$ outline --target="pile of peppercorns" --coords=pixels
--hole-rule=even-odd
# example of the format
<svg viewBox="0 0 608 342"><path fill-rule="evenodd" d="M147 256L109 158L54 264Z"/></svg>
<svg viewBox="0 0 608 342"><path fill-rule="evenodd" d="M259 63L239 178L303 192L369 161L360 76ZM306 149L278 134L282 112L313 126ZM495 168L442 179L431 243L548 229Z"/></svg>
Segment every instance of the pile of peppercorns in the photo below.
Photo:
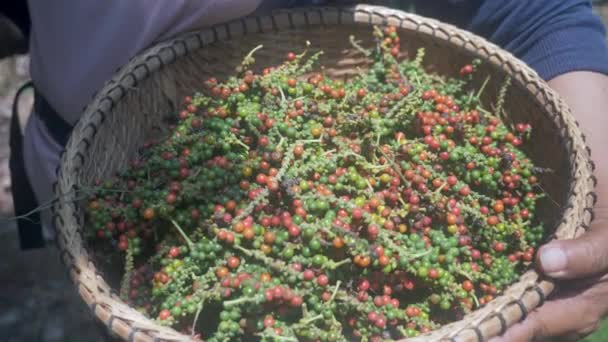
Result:
<svg viewBox="0 0 608 342"><path fill-rule="evenodd" d="M527 123L509 127L497 117L502 108L484 109L471 81L479 62L464 66L457 78L447 78L425 72L422 66L425 51L420 49L415 59L401 61L396 28L375 29L376 48L368 51L356 45L372 62L370 70L344 83L313 71L321 52L288 53L285 63L257 74L248 69L254 60L253 52L245 58L237 75L222 83L213 78L204 82L202 92L184 98L185 108L174 117L169 137L146 143L128 168L112 179L99 183L88 207L91 240L124 256L124 271L120 294L125 300L161 324L208 341L251 339L293 341L333 341L394 339L419 335L455 320L491 300L518 277L533 258L534 248L543 237L543 227L534 219L535 204L541 196L532 163L519 148L532 129Z"/></svg>

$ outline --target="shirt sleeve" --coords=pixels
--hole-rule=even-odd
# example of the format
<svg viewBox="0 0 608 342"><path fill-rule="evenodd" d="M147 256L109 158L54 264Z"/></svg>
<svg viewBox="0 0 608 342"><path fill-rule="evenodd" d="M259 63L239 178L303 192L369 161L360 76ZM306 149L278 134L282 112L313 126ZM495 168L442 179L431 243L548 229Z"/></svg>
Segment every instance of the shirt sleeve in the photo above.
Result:
<svg viewBox="0 0 608 342"><path fill-rule="evenodd" d="M549 80L561 74L574 71L591 71L608 74L608 51L606 43L606 32L602 21L593 11L590 1L572 0L484 0L472 18L468 30L482 36L509 51L535 69L543 79Z"/></svg>

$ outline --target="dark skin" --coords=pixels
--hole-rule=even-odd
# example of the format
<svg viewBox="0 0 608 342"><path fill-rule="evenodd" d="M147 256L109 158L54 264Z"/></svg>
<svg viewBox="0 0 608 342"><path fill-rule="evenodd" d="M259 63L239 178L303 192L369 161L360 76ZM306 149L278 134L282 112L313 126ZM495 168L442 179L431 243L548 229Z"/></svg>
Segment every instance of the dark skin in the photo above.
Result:
<svg viewBox="0 0 608 342"><path fill-rule="evenodd" d="M558 92L570 107L582 130L592 151L592 157L596 165L597 189L598 201L595 207L595 219L587 233L576 239L551 242L539 250L537 261L540 270L557 281L560 289L541 307L533 311L524 321L513 326L501 337L492 339L491 342L552 340L559 335L571 341L589 334L597 328L601 319L608 313L608 133L608 116L604 115L603 110L608 104L608 76L591 72L571 72L557 77L549 81L549 85Z"/></svg>

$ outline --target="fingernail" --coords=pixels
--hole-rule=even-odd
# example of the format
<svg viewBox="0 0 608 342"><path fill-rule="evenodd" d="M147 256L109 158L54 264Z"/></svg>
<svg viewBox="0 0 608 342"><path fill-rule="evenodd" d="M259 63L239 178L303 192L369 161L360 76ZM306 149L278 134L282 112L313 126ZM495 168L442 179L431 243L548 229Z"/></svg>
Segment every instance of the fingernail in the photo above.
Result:
<svg viewBox="0 0 608 342"><path fill-rule="evenodd" d="M566 268L567 264L567 259L566 255L562 249L558 247L547 247L540 250L540 260L543 271L548 275L562 271Z"/></svg>

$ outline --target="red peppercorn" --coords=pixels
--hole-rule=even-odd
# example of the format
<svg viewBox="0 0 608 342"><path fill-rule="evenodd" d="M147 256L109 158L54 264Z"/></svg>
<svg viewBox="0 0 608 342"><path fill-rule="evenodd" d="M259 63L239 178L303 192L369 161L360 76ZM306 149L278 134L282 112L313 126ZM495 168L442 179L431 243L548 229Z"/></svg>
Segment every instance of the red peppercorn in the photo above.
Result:
<svg viewBox="0 0 608 342"><path fill-rule="evenodd" d="M177 247L171 247L169 251L169 256L172 258L177 258L180 254L180 249Z"/></svg>
<svg viewBox="0 0 608 342"><path fill-rule="evenodd" d="M474 69L472 65L469 64L464 66L460 69L460 73L463 77L464 76L468 75L472 73Z"/></svg>
<svg viewBox="0 0 608 342"><path fill-rule="evenodd" d="M160 311L159 316L158 316L160 320L164 320L168 319L171 315L170 311L166 309L164 309Z"/></svg>
<svg viewBox="0 0 608 342"><path fill-rule="evenodd" d="M263 323L264 327L268 328L269 327L273 327L274 325L274 320L272 316L269 315L264 318Z"/></svg>
<svg viewBox="0 0 608 342"><path fill-rule="evenodd" d="M304 280L305 280L309 281L314 279L314 275L315 276L313 271L309 269L307 269L303 272L303 276Z"/></svg>
<svg viewBox="0 0 608 342"><path fill-rule="evenodd" d="M505 244L501 242L496 242L494 245L494 250L497 252L503 252L505 249Z"/></svg>
<svg viewBox="0 0 608 342"><path fill-rule="evenodd" d="M234 269L238 268L238 267L240 264L240 260L238 257L232 256L227 259L227 264L229 268Z"/></svg>
<svg viewBox="0 0 608 342"><path fill-rule="evenodd" d="M491 216L487 218L487 224L493 226L497 225L499 222L499 218L496 216Z"/></svg>

